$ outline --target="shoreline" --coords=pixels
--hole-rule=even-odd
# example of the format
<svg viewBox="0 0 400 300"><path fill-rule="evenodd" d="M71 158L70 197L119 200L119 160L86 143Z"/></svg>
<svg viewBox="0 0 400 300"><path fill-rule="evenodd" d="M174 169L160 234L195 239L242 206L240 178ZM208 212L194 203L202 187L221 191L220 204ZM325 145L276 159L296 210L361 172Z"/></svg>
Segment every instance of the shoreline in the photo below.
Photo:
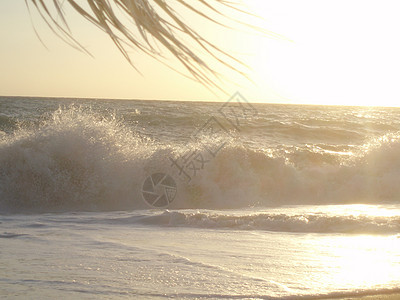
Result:
<svg viewBox="0 0 400 300"><path fill-rule="evenodd" d="M390 293L384 294L386 293L381 294L377 293L376 295L370 295L350 296L336 296L338 297L333 296L321 298L319 299L322 300L334 299L341 300L373 300L377 299L388 300L399 300L400 298L400 292L396 292L394 293Z"/></svg>

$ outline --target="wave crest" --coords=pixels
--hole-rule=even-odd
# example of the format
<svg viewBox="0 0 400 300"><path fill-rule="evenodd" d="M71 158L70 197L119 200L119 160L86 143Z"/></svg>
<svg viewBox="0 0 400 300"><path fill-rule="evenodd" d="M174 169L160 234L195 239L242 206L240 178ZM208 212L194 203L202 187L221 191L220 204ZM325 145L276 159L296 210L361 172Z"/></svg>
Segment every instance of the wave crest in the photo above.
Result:
<svg viewBox="0 0 400 300"><path fill-rule="evenodd" d="M367 151L357 155L346 155L345 159L336 152L317 152L315 148L295 147L290 151L275 152L270 149L250 149L231 139L215 158L208 163L189 184L179 180L177 170L172 169L169 157L178 158L182 153L182 145L156 142L142 136L135 130L126 126L111 115L105 118L90 110L72 106L66 109L60 109L48 116L38 126L16 130L13 134L2 134L0 141L0 211L115 210L141 209L147 207L142 199L141 192L143 182L151 173L164 172L174 176L178 184L178 195L171 208L195 208L224 209L255 206L278 206L284 204L331 204L397 202L400 197L400 142L396 136L385 136ZM210 138L206 142L210 145L218 142Z"/></svg>
<svg viewBox="0 0 400 300"><path fill-rule="evenodd" d="M260 230L281 232L318 233L336 233L359 234L394 234L399 232L400 228L400 217L355 216L351 215L345 216L333 216L317 214L298 214L294 215L282 214L273 214L265 213L246 215L230 215L225 212L221 214L204 212L167 211L157 215L131 219L124 219L125 223L135 222L150 225L161 226L206 228L215 229L246 230Z"/></svg>

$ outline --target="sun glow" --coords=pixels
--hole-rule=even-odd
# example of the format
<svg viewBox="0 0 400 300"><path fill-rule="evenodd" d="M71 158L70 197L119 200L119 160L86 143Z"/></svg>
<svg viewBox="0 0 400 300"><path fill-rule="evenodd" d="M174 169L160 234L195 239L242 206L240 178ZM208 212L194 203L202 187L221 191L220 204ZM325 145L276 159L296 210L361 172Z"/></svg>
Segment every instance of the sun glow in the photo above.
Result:
<svg viewBox="0 0 400 300"><path fill-rule="evenodd" d="M229 69L225 71L221 86L229 95L238 90L253 102L263 102L400 106L400 90L398 84L400 65L400 43L397 38L400 21L397 14L400 3L394 0L381 1L309 0L241 0L239 8L259 16L259 18L230 10L221 11L221 15L225 15L233 21L226 28L200 18L193 18L183 10L182 17L207 38L225 51L250 67L247 80ZM1 1L0 6L3 43L0 52L0 63L2 70L0 77L0 94L5 95L118 98L128 98L223 101L228 96L223 92L207 90L204 86L186 78L144 55L133 53L134 62L144 76L137 73L126 61L108 38L95 27L74 14L69 15L70 26L75 38L87 48L96 59L76 51L57 39L37 15L33 14L33 21L40 36L50 51L46 50L37 38L30 22L30 18L23 3L16 1ZM245 26L241 27L240 23L249 23L278 35L269 35ZM227 19L220 16L217 21L224 23ZM173 68L179 68L177 63L171 62Z"/></svg>
<svg viewBox="0 0 400 300"><path fill-rule="evenodd" d="M338 286L342 286L351 285L366 288L389 282L395 278L399 269L399 262L396 252L399 242L395 237L356 236L358 237L343 237L347 245L338 247L340 244L336 238L332 246L332 255L331 259L335 261L335 265L341 266L341 268L334 270L330 270L330 264L327 259L326 274L332 274L332 282L336 282Z"/></svg>
<svg viewBox="0 0 400 300"><path fill-rule="evenodd" d="M295 103L400 106L400 94L398 88L398 77L400 66L400 44L396 38L400 22L395 13L400 8L400 4L394 1L377 2L345 1L325 1L309 0L303 1L285 0L277 2L259 0L252 2L256 11L265 19L264 27L272 30L291 40L263 40L256 45L258 53L254 64L257 82L268 82L279 94Z"/></svg>

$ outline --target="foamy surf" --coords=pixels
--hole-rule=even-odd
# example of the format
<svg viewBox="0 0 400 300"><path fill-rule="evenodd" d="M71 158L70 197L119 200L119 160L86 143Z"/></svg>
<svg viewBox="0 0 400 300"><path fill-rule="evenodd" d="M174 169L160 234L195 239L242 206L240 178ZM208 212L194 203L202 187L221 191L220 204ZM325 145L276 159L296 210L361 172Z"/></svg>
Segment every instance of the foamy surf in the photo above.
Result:
<svg viewBox="0 0 400 300"><path fill-rule="evenodd" d="M174 177L178 185L178 196L171 205L171 209L194 208L223 209L258 206L264 207L294 204L397 203L400 198L400 187L398 180L400 173L400 144L397 134L391 134L372 139L350 151L340 151L340 146L333 145L324 149L319 146L288 146L283 150L278 147L258 149L246 144L246 140L228 139L216 157L208 160L189 183L171 163L171 159L178 159L188 150L200 147L193 141L183 145L174 139L166 143L142 133L137 125L127 126L123 118L93 111L90 107L70 106L46 115L35 122L22 125L11 133L3 133L0 142L0 208L4 212L91 211L143 209L147 207L142 198L142 184L149 175L156 172L167 173ZM210 147L221 143L221 137L203 138L202 145L206 143Z"/></svg>
<svg viewBox="0 0 400 300"><path fill-rule="evenodd" d="M270 214L266 213L246 215L231 215L231 212L193 212L170 211L154 216L133 218L133 223L160 226L186 227L216 229L235 230L261 230L278 232L319 233L335 233L358 234L385 234L392 235L400 232L400 217L345 216L338 215L334 216L311 214L288 215L283 213L281 214Z"/></svg>
<svg viewBox="0 0 400 300"><path fill-rule="evenodd" d="M290 233L348 234L355 235L359 234L380 235L397 235L400 231L400 205L383 205L379 206L369 205L356 205L308 206L286 206L278 208L270 208L262 210L255 208L243 210L168 210L161 211L155 210L137 210L130 212L119 212L115 215L103 218L88 214L84 220L72 217L68 217L68 222L87 222L91 224L102 224L132 226L152 226L162 228L192 228L231 231L229 230L262 231Z"/></svg>

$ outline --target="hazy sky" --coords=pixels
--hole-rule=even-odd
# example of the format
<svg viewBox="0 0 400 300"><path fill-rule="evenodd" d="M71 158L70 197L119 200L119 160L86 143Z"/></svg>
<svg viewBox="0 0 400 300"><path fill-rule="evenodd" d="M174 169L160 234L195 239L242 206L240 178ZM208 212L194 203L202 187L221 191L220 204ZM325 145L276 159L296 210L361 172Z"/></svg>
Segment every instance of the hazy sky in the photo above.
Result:
<svg viewBox="0 0 400 300"><path fill-rule="evenodd" d="M226 83L224 87L228 94L238 90L250 100L256 102L277 102L331 104L386 105L400 106L400 19L398 15L400 5L398 1L382 0L246 0L247 7L264 19L253 19L243 16L242 21L251 22L288 38L275 39L244 29L240 31L229 31L198 20L190 21L224 49L241 59L251 67L248 74L254 83L249 82L230 72L223 73L226 78L239 84ZM138 74L125 60L107 36L88 23L71 14L70 22L73 33L82 44L92 53L93 57L73 49L54 36L34 13L33 20L40 35L48 49L43 46L35 35L24 0L1 0L0 5L0 95L79 97L140 99L225 100L228 96L218 91L215 95L199 84L183 77L159 63L139 53L132 53L133 60L142 73Z"/></svg>

